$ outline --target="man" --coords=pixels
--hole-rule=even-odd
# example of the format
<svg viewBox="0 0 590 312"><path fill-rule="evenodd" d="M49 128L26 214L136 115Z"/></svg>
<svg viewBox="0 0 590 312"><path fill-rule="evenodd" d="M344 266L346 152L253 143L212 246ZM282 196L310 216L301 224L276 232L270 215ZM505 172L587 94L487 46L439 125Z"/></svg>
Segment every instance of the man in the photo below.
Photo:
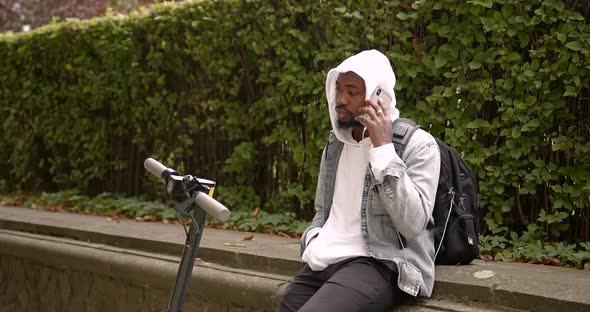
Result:
<svg viewBox="0 0 590 312"><path fill-rule="evenodd" d="M287 288L279 311L390 311L405 294L431 296L434 280L434 242L428 227L433 223L432 215L440 168L440 156L437 144L433 137L423 130L417 130L408 143L402 159L398 156L392 143L392 121L399 117L394 95L395 75L386 56L375 50L369 50L350 57L328 73L326 83L326 92L333 131L323 153L315 201L316 214L310 226L302 235L301 250L305 264ZM381 98L375 102L367 100L378 84L393 97L387 108Z"/></svg>

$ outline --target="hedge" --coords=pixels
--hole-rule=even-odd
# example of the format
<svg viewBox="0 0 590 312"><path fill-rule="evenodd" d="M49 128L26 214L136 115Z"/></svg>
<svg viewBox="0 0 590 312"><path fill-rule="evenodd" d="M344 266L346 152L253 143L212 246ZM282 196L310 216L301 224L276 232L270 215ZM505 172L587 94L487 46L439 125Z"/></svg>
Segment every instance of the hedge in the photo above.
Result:
<svg viewBox="0 0 590 312"><path fill-rule="evenodd" d="M218 181L218 197L233 209L263 208L270 211L290 211L308 219L312 212L320 155L330 131L324 89L325 74L347 56L367 48L379 49L390 58L397 76L396 94L400 111L459 150L478 175L485 210L485 233L500 234L534 229L545 233L548 239L590 240L590 128L589 81L590 29L583 14L559 0L507 1L503 0L381 1L225 1L168 3L125 16L112 14L86 21L69 20L24 33L0 35L0 112L3 117L0 139L0 185L4 190L49 191L75 187L90 195L106 191L130 194L161 194L161 186L144 172L142 161L151 156L180 171Z"/></svg>

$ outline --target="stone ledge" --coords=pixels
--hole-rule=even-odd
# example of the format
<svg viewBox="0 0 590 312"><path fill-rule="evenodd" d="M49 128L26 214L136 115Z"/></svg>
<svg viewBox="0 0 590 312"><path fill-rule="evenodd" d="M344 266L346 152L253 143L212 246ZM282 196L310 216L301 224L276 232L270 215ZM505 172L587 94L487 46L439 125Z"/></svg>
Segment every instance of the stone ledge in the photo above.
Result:
<svg viewBox="0 0 590 312"><path fill-rule="evenodd" d="M0 289L0 305L15 311L160 311L166 307L176 276L179 261L178 257L132 250L69 239L0 229L0 273L4 285L10 285L10 289ZM263 311L275 311L290 277L281 275L236 269L199 260L193 271L189 292L183 311L240 311L244 312ZM511 311L494 305L484 305L472 302L437 299L419 299L400 307L393 312L478 311L482 312ZM23 271L14 277L14 271ZM80 292L72 289L84 289ZM49 297L47 292L54 292Z"/></svg>
<svg viewBox="0 0 590 312"><path fill-rule="evenodd" d="M587 293L590 286L590 272L566 268L534 265L529 264L475 261L471 265L463 266L436 266L436 282L433 297L437 297L458 300L464 299L507 307L536 311L558 311L562 309L568 311L590 311L590 298ZM488 278L476 278L475 275L488 275Z"/></svg>
<svg viewBox="0 0 590 312"><path fill-rule="evenodd" d="M511 263L475 261L472 265L462 266L438 266L433 298L425 301L419 300L412 305L431 310L431 303L441 304L448 302L470 306L479 303L486 305L540 311L552 311L563 309L570 311L590 311L590 297L586 295L590 286L590 272L565 268ZM117 222L107 222L104 217L49 212L17 207L0 207L0 228L19 231L71 238L120 248L121 252L132 250L178 258L180 254L185 237L182 226L157 223L147 223L124 220ZM255 233L255 240L247 241L241 240L250 233L206 229L203 235L199 256L203 260L213 264L240 270L270 273L285 277L293 275L301 265L298 240ZM487 274L486 278L475 278L477 272ZM464 311L463 308L453 310L448 308L452 311Z"/></svg>
<svg viewBox="0 0 590 312"><path fill-rule="evenodd" d="M140 222L124 219L113 222L108 222L106 217L76 214L50 212L19 207L0 207L0 229L5 229L67 238L109 245L126 249L140 250L155 253L177 256L181 254L186 237L183 227L178 224L171 224ZM299 255L299 240L257 233L254 240L246 241L242 239L252 233L218 230L206 228L202 236L198 256L206 261L218 263L238 268L255 270L290 275L295 274L302 264Z"/></svg>

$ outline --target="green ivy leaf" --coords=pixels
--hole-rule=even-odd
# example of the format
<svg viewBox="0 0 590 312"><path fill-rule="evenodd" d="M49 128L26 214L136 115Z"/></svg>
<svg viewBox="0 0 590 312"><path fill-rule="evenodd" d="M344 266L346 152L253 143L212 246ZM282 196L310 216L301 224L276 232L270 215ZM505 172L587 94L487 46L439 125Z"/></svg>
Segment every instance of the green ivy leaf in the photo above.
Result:
<svg viewBox="0 0 590 312"><path fill-rule="evenodd" d="M580 21L584 21L585 19L583 15L579 12L575 11L571 11L570 13L569 11L569 18L573 20Z"/></svg>
<svg viewBox="0 0 590 312"><path fill-rule="evenodd" d="M553 7L553 8L559 12L562 12L565 8L565 3L561 1L556 1Z"/></svg>
<svg viewBox="0 0 590 312"><path fill-rule="evenodd" d="M466 125L466 128L472 129L483 128L488 128L490 127L490 123L486 120L480 119L478 119L471 122Z"/></svg>
<svg viewBox="0 0 590 312"><path fill-rule="evenodd" d="M493 1L491 0L471 0L466 2L468 3L485 7L486 8L492 8L493 6Z"/></svg>
<svg viewBox="0 0 590 312"><path fill-rule="evenodd" d="M521 60L521 55L519 53L515 52L510 52L506 57L507 60L513 62Z"/></svg>
<svg viewBox="0 0 590 312"><path fill-rule="evenodd" d="M447 58L440 55L436 55L434 59L435 68L438 69L446 65L447 63Z"/></svg>
<svg viewBox="0 0 590 312"><path fill-rule="evenodd" d="M515 147L510 150L510 154L513 158L518 159L521 157L522 153L522 149L519 147Z"/></svg>
<svg viewBox="0 0 590 312"><path fill-rule="evenodd" d="M529 36L527 32L519 32L518 35L520 46L522 48L526 48L524 47L528 46L530 40ZM520 55L519 56L520 58Z"/></svg>
<svg viewBox="0 0 590 312"><path fill-rule="evenodd" d="M539 213L537 220L537 221L542 222L546 222L547 220L547 216L545 210L541 210Z"/></svg>
<svg viewBox="0 0 590 312"><path fill-rule="evenodd" d="M395 16L399 19L404 21L408 19L407 13L406 15L404 12L400 12Z"/></svg>
<svg viewBox="0 0 590 312"><path fill-rule="evenodd" d="M582 48L582 46L580 42L576 41L572 41L565 44L566 45L564 46L573 51L580 51Z"/></svg>
<svg viewBox="0 0 590 312"><path fill-rule="evenodd" d="M468 64L469 68L473 70L478 69L482 67L482 64L481 63L476 61L473 61Z"/></svg>
<svg viewBox="0 0 590 312"><path fill-rule="evenodd" d="M579 92L578 90L579 89L574 86L570 86L566 85L565 88L566 90L563 95L564 97L573 96L577 96Z"/></svg>
<svg viewBox="0 0 590 312"><path fill-rule="evenodd" d="M500 195L504 193L504 185L500 184L496 184L498 185L495 185L493 189L494 189L495 193Z"/></svg>

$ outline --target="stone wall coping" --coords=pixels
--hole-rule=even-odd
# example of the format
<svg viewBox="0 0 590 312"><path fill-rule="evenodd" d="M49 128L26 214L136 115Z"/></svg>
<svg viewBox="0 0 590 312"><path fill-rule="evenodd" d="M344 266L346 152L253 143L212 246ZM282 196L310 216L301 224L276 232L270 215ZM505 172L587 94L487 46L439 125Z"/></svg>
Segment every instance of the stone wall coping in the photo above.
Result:
<svg viewBox="0 0 590 312"><path fill-rule="evenodd" d="M510 308L537 311L554 311L562 309L569 311L590 311L590 272L569 268L516 263L475 260L471 265L447 266L437 266L435 288L431 302L445 300L480 303ZM175 268L186 238L183 225L143 222L127 219L109 221L108 217L68 213L59 213L20 207L0 207L0 229L37 234L49 237L71 239L84 243L103 245L109 252L146 257L143 253L168 263ZM203 234L198 255L200 259L199 266L214 270L232 270L248 276L264 276L265 281L274 280L266 291L274 294L266 305L276 304L277 285L283 285L302 265L299 253L299 240L273 235L213 229L207 228ZM99 262L94 261L94 269L102 267ZM253 234L253 240L246 239ZM167 285L174 281L166 281Z"/></svg>

